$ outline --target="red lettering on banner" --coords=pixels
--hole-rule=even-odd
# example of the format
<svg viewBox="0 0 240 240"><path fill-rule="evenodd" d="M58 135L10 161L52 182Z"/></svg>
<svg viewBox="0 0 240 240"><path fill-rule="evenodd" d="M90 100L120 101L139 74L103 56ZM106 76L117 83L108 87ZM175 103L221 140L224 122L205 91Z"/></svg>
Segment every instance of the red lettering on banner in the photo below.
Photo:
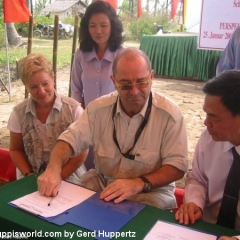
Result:
<svg viewBox="0 0 240 240"><path fill-rule="evenodd" d="M222 34L211 32L210 39L214 38L215 39L222 39L223 38L223 34Z"/></svg>
<svg viewBox="0 0 240 240"><path fill-rule="evenodd" d="M220 29L224 29L224 23L222 22L220 22Z"/></svg>
<svg viewBox="0 0 240 240"><path fill-rule="evenodd" d="M240 1L238 0L234 0L233 5L233 7L240 7Z"/></svg>
<svg viewBox="0 0 240 240"><path fill-rule="evenodd" d="M240 23L232 23L220 22L220 29L229 30L235 30L240 24Z"/></svg>
<svg viewBox="0 0 240 240"><path fill-rule="evenodd" d="M228 32L226 32L225 35L225 39L229 39L230 38L232 33Z"/></svg>
<svg viewBox="0 0 240 240"><path fill-rule="evenodd" d="M203 38L208 38L208 31L204 31Z"/></svg>

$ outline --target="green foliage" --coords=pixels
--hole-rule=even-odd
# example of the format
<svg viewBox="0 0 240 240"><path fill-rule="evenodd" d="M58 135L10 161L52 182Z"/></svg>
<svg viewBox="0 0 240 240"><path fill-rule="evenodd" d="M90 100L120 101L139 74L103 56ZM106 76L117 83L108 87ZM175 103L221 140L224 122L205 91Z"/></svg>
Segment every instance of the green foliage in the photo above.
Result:
<svg viewBox="0 0 240 240"><path fill-rule="evenodd" d="M159 15L155 17L145 12L146 13L143 13L142 17L138 19L136 18L137 17L133 18L127 14L121 13L121 17L126 35L126 39L129 40L140 40L143 34L144 35L149 35L156 34L157 29L156 29L155 25L162 25L164 30L171 30L172 32L176 31L175 26L177 25L170 21L170 16L166 14L162 15Z"/></svg>
<svg viewBox="0 0 240 240"><path fill-rule="evenodd" d="M16 60L21 58L27 55L27 50L23 48L19 48L17 49L14 47L9 47L8 50L9 59L9 63L11 64L15 63ZM6 50L5 48L1 48L0 51L0 65L4 65L7 61L6 56Z"/></svg>
<svg viewBox="0 0 240 240"><path fill-rule="evenodd" d="M54 25L54 16L47 17L45 16L37 16L39 17L34 17L35 25L34 23L33 30L37 30L36 29L37 24L42 24L47 26L48 25ZM28 33L29 25L28 23L15 23L15 27L18 32L19 35L23 37L28 37ZM66 17L60 22L65 23L67 23L73 25L74 25L74 17Z"/></svg>
<svg viewBox="0 0 240 240"><path fill-rule="evenodd" d="M16 23L14 24L17 31L19 35L23 37L27 37L28 35L29 24L27 23Z"/></svg>
<svg viewBox="0 0 240 240"><path fill-rule="evenodd" d="M74 25L74 17L67 17L65 18L61 21L62 23Z"/></svg>
<svg viewBox="0 0 240 240"><path fill-rule="evenodd" d="M0 3L0 17L4 16L3 15L3 1L1 0Z"/></svg>
<svg viewBox="0 0 240 240"><path fill-rule="evenodd" d="M40 23L44 25L49 25L54 24L54 20L53 17L40 16L38 17L34 17L35 25L34 23L33 30L35 30L38 23ZM14 24L16 29L17 30L19 35L23 37L28 37L28 35L29 23L16 23Z"/></svg>
<svg viewBox="0 0 240 240"><path fill-rule="evenodd" d="M126 40L136 40L140 41L142 35L147 34L151 35L156 33L156 28L154 24L158 25L162 25L164 30L179 31L179 25L171 21L169 12L167 12L166 7L162 6L154 11L149 13L143 10L143 14L141 18L137 19L136 14L137 9L136 8L136 0L133 1L132 10L129 6L130 0L124 0L122 6L120 7L120 11L119 15L123 23L124 30L126 35ZM70 39L60 39L58 42L58 65L61 67L67 64L70 64L71 58L71 54L72 38ZM35 30L38 23L46 25L54 25L54 16L50 14L50 17L42 16L39 15L40 12L49 1L45 0L35 0L34 18L35 22L34 29ZM47 38L43 39L33 39L33 48L32 52L41 52L49 57L49 59L52 59L53 43L52 39ZM9 55L10 63L15 63L16 58L20 58L26 56L27 52L26 48L9 48ZM17 30L21 29L20 35L24 37L28 37L28 23L14 23ZM5 45L3 16L0 14L0 47ZM6 64L5 48L0 48L0 64ZM68 17L60 21L64 23L74 24L74 17ZM0 5L1 7L1 0Z"/></svg>
<svg viewBox="0 0 240 240"><path fill-rule="evenodd" d="M38 16L34 17L34 19L36 23L36 25L38 24L49 25L53 25L54 23L54 16L50 15L49 17L43 16Z"/></svg>
<svg viewBox="0 0 240 240"><path fill-rule="evenodd" d="M147 35L156 34L158 28L154 25L162 25L164 30L169 30L173 32L179 31L179 25L175 22L170 19L169 7L166 6L166 3L162 3L161 1L157 0L154 1L150 0L147 1L148 5L144 10L143 8L143 13L141 17L137 20L137 0L127 1L129 0L124 0L120 9L120 13L119 15L123 23L124 30L126 35L125 35L127 40L140 40L143 34ZM171 1L167 4L169 5ZM154 2L154 7L152 6Z"/></svg>
<svg viewBox="0 0 240 240"><path fill-rule="evenodd" d="M123 4L119 7L121 11L121 12L125 12L129 11L129 1L127 0L125 0L121 3Z"/></svg>
<svg viewBox="0 0 240 240"><path fill-rule="evenodd" d="M71 62L72 48L71 50L72 44L72 39L67 39L63 40L59 40L58 42L57 61L58 67L62 67L70 64ZM51 40L46 41L46 40L37 39L33 39L32 53L37 52L41 53L45 55L51 60L53 59L53 41ZM9 59L9 63L11 64L15 64L16 60L21 58L27 55L27 48L19 47L9 47L8 51ZM5 46L4 48L0 48L0 66L2 65L6 65L7 60L6 57L6 51Z"/></svg>
<svg viewBox="0 0 240 240"><path fill-rule="evenodd" d="M1 48L4 44L5 46L5 33L4 32L5 28L4 30L3 16L1 16L0 19L0 46Z"/></svg>
<svg viewBox="0 0 240 240"><path fill-rule="evenodd" d="M1 28L0 31L0 48L4 46L5 46L5 36L4 29Z"/></svg>
<svg viewBox="0 0 240 240"><path fill-rule="evenodd" d="M145 35L150 35L154 33L154 26L152 21L149 20L151 19L140 18L142 19L134 19L134 21L132 21L129 27L129 28L131 35L129 37L133 39L139 40L140 39L142 35L147 34Z"/></svg>
<svg viewBox="0 0 240 240"><path fill-rule="evenodd" d="M35 2L34 15L36 16L40 15L41 10L46 6L51 3L51 1L43 0L35 0Z"/></svg>

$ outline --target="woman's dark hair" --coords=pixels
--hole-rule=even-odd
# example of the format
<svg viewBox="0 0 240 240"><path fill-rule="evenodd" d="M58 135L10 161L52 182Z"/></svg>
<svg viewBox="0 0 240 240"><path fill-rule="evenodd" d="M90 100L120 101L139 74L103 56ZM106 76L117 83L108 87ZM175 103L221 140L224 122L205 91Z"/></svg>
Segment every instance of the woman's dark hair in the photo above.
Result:
<svg viewBox="0 0 240 240"><path fill-rule="evenodd" d="M111 26L111 33L108 42L110 51L116 51L121 45L123 41L123 37L122 34L123 30L122 23L118 16L117 15L115 10L109 3L104 1L99 0L92 3L88 6L84 15L82 19L81 20L79 32L79 37L80 49L84 52L88 52L92 51L93 48L97 48L97 45L93 40L90 35L88 28L89 21L92 15L95 14L102 13L107 15L110 20Z"/></svg>
<svg viewBox="0 0 240 240"><path fill-rule="evenodd" d="M229 71L225 71L219 75L210 80L204 85L202 89L205 94L213 96L219 96L221 99L221 103L231 112L233 116L239 115L240 113L240 71L238 70L227 70Z"/></svg>

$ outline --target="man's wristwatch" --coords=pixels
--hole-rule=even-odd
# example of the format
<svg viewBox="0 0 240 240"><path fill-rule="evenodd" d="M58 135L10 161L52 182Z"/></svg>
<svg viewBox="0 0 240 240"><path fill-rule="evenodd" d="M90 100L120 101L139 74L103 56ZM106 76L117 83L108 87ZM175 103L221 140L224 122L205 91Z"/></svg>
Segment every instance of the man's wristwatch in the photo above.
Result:
<svg viewBox="0 0 240 240"><path fill-rule="evenodd" d="M143 176L138 177L143 181L145 185L143 189L143 192L146 193L150 192L152 189L152 185L150 181L145 177Z"/></svg>

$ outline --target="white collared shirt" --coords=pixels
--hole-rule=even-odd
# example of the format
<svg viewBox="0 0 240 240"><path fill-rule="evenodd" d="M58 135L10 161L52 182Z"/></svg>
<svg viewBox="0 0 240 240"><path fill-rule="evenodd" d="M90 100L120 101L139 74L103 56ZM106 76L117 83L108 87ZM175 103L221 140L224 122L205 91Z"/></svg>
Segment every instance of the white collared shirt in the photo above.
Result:
<svg viewBox="0 0 240 240"><path fill-rule="evenodd" d="M161 95L153 92L152 109L147 123L134 147L131 152L135 156L135 160L128 159L122 156L114 142L113 137L113 130L114 124L112 118L113 107L118 98L118 92L113 92L90 103L81 116L79 120L72 124L59 138L69 143L72 147L75 155L92 145L94 146L94 159L96 168L99 174L104 177L105 182L105 186L114 179L123 178L135 178L145 174L151 173L156 171L163 165L169 164L185 172L188 166L187 155L187 138L184 119L178 107L173 102ZM132 117L129 123L123 114L119 102L114 119L117 138L122 152L125 152L132 147L137 129L141 123L145 114L147 101L141 112ZM152 205L163 208L173 208L176 204L173 192L174 184L170 184L147 194L147 198L146 202L152 201Z"/></svg>
<svg viewBox="0 0 240 240"><path fill-rule="evenodd" d="M192 171L188 174L187 183L185 190L185 194L184 198L185 202L193 202L199 206L203 211L203 220L212 223L216 224L223 195L225 185L227 177L233 161L233 157L231 149L234 145L229 142L220 142L214 141L205 127L195 149L195 154L193 162L193 166ZM236 223L235 228L240 231L240 197L238 201ZM236 150L240 155L240 146L236 146Z"/></svg>

